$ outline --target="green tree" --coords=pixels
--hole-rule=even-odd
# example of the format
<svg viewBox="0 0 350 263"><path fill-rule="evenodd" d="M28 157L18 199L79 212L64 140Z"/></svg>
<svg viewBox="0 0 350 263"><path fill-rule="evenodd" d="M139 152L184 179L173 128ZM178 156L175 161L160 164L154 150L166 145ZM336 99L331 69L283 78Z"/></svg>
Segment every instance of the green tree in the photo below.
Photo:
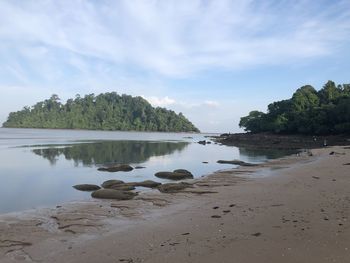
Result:
<svg viewBox="0 0 350 263"><path fill-rule="evenodd" d="M254 133L264 131L264 121L265 113L258 111L251 111L248 116L240 118L239 127L244 127L244 130L247 131Z"/></svg>
<svg viewBox="0 0 350 263"><path fill-rule="evenodd" d="M321 101L322 104L328 104L332 102L340 96L341 92L341 91L336 85L334 82L329 80L323 87L319 92L319 97Z"/></svg>
<svg viewBox="0 0 350 263"><path fill-rule="evenodd" d="M291 99L274 102L268 105L268 110L266 114L261 112L255 111L251 112L248 116L241 118L240 124L246 131L257 132L289 133L313 134L332 134L343 133L350 134L350 84L337 85L332 81L328 81L318 93L312 86L308 85L302 87L296 90Z"/></svg>
<svg viewBox="0 0 350 263"><path fill-rule="evenodd" d="M177 114L173 111L162 108L153 108L146 100L141 97L134 97L124 94L120 96L115 92L111 92L97 95L89 94L81 97L78 93L74 100L69 98L65 104L61 103L58 95L54 94L48 99L37 103L32 107L25 107L21 111L10 113L7 120L3 125L5 127L47 128L89 129L98 130L124 130L147 131L167 131L190 132L200 132L183 114Z"/></svg>

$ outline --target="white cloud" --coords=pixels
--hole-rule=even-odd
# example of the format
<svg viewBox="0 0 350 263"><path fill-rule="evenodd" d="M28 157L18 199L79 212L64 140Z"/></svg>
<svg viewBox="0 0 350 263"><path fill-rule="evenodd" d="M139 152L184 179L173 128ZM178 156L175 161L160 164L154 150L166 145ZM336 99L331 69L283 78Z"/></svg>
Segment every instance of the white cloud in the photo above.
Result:
<svg viewBox="0 0 350 263"><path fill-rule="evenodd" d="M175 104L176 102L175 100L170 98L167 96L163 97L149 96L141 96L145 99L153 106L158 107L164 107Z"/></svg>
<svg viewBox="0 0 350 263"><path fill-rule="evenodd" d="M260 65L281 64L302 59L323 56L332 53L339 43L347 42L350 31L350 5L348 1L336 1L325 6L315 1L285 1L279 4L274 1L248 1L244 0L232 1L227 0L215 1L99 1L95 3L87 1L26 1L21 3L14 1L1 1L0 6L0 24L5 26L0 26L0 40L16 44L10 45L12 49L18 49L20 43L34 50L38 44L42 46L36 52L46 52L47 48L63 50L89 58L95 58L118 65L132 65L157 74L182 77L195 72L211 68L238 69ZM30 52L21 56L31 57ZM84 69L80 62L76 66ZM67 61L73 62L67 57Z"/></svg>

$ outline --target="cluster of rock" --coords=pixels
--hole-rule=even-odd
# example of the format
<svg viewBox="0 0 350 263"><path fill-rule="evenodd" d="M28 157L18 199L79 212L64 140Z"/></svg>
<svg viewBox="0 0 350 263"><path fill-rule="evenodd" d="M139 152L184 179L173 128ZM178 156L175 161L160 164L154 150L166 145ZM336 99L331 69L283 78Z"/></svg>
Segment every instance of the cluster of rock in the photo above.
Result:
<svg viewBox="0 0 350 263"><path fill-rule="evenodd" d="M138 182L125 182L120 180L116 180L108 180L104 182L100 186L92 184L84 184L74 185L73 188L82 191L90 191L93 198L108 199L125 200L129 200L134 198L139 193L131 191L139 187L154 188L158 190L163 193L175 193L184 190L184 189L193 187L192 184L183 182L177 183L168 183L162 184L162 183L149 180ZM171 172L169 171L159 172L155 174L156 177L174 180L190 179L193 178L192 173L187 170L183 169L178 169ZM130 171L135 169L129 165L122 164L113 166L97 168L100 171L114 172L121 171Z"/></svg>
<svg viewBox="0 0 350 263"><path fill-rule="evenodd" d="M131 192L138 187L142 187L158 189L161 193L173 193L180 192L187 188L193 188L192 184L184 182L176 183L166 183L164 184L150 180L138 182L125 182L120 180L116 180L108 180L104 182L100 186L92 184L81 184L73 186L76 189L82 191L92 191L91 196L95 198L107 199L128 200L132 199L139 194L136 192ZM193 178L193 174L189 171L185 169L177 169L172 171L163 171L155 173L156 177L164 179L175 180L175 181ZM145 168L140 166L134 168L127 164L119 164L117 165L97 168L99 171L114 172L124 171L125 172L131 171L134 169L138 169ZM218 160L217 163L226 164L231 164L243 166L254 166L257 164L248 163L238 160Z"/></svg>
<svg viewBox="0 0 350 263"><path fill-rule="evenodd" d="M198 140L198 144L206 145L207 144L211 144L211 141L203 140L199 141Z"/></svg>

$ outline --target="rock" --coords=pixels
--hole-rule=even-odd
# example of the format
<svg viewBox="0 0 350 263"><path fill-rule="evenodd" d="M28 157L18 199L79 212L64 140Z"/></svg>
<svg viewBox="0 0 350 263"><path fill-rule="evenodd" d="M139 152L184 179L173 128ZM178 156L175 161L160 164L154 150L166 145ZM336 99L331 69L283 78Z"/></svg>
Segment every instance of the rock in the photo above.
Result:
<svg viewBox="0 0 350 263"><path fill-rule="evenodd" d="M157 187L158 190L163 193L176 193L181 191L187 188L193 188L193 186L192 185L187 183L182 182L180 183L169 183L163 184Z"/></svg>
<svg viewBox="0 0 350 263"><path fill-rule="evenodd" d="M142 166L137 166L133 168L136 169L143 169L147 167Z"/></svg>
<svg viewBox="0 0 350 263"><path fill-rule="evenodd" d="M146 187L151 188L155 188L161 185L161 183L150 180L146 180L146 181L131 183L135 186Z"/></svg>
<svg viewBox="0 0 350 263"><path fill-rule="evenodd" d="M117 165L116 165L108 167L102 167L98 168L98 171L102 171L115 172L122 171L127 172L133 170L133 167L129 166L131 165L123 164L119 164Z"/></svg>
<svg viewBox="0 0 350 263"><path fill-rule="evenodd" d="M208 164L208 161L204 161L201 163L205 164Z"/></svg>
<svg viewBox="0 0 350 263"><path fill-rule="evenodd" d="M206 140L201 140L203 141L198 141L198 144L206 145L207 141L206 143Z"/></svg>
<svg viewBox="0 0 350 263"><path fill-rule="evenodd" d="M94 191L100 189L101 187L97 185L91 184L81 184L77 185L74 185L73 188L74 188L81 191Z"/></svg>
<svg viewBox="0 0 350 263"><path fill-rule="evenodd" d="M104 188L111 188L111 186L115 185L124 184L124 182L120 180L108 180L104 182L103 182L101 186Z"/></svg>
<svg viewBox="0 0 350 263"><path fill-rule="evenodd" d="M93 192L91 195L93 198L108 199L125 200L129 200L134 198L137 194L138 193L128 192L130 191L125 191L110 189L100 189L98 190Z"/></svg>
<svg viewBox="0 0 350 263"><path fill-rule="evenodd" d="M155 188L160 185L161 185L161 183L150 180L143 181L139 182L132 182L124 183L123 181L119 180L109 180L105 182L101 185L106 189L110 189L126 191L134 190L136 186L137 187L142 187Z"/></svg>
<svg viewBox="0 0 350 263"><path fill-rule="evenodd" d="M172 172L176 173L180 173L189 174L187 175L192 176L193 179L193 174L189 171L185 169L177 169Z"/></svg>
<svg viewBox="0 0 350 263"><path fill-rule="evenodd" d="M135 189L135 186L127 183L123 184L116 184L112 185L109 187L107 188L110 189L125 191L130 191Z"/></svg>
<svg viewBox="0 0 350 263"><path fill-rule="evenodd" d="M237 160L218 160L217 163L224 164L231 164L243 166L257 166L257 164L247 163L243 161Z"/></svg>
<svg viewBox="0 0 350 263"><path fill-rule="evenodd" d="M157 177L167 179L174 180L178 180L194 178L192 174L184 173L173 172L161 171L163 172L158 172L154 175Z"/></svg>

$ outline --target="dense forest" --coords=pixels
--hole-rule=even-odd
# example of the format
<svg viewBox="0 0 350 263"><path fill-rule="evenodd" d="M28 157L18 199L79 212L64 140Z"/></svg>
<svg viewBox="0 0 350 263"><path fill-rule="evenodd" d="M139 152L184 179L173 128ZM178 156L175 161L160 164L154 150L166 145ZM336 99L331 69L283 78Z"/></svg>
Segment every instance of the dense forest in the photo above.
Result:
<svg viewBox="0 0 350 263"><path fill-rule="evenodd" d="M78 94L74 99L70 99L63 105L57 95L52 95L51 98L37 103L31 107L25 107L20 111L10 113L7 120L2 127L23 128L54 128L77 129L105 130L140 131L188 132L200 132L182 113L177 114L173 111L158 107L154 109L143 97L134 97L127 95L119 95L115 92L101 94L96 96L92 94L81 97Z"/></svg>
<svg viewBox="0 0 350 263"><path fill-rule="evenodd" d="M266 132L292 134L331 135L330 134L350 134L350 84L337 85L332 81L328 81L321 90L317 91L311 86L307 85L297 89L290 99L274 102L268 105L267 113L256 111L251 111L248 116L242 117L240 120L239 126L250 132L255 133Z"/></svg>

